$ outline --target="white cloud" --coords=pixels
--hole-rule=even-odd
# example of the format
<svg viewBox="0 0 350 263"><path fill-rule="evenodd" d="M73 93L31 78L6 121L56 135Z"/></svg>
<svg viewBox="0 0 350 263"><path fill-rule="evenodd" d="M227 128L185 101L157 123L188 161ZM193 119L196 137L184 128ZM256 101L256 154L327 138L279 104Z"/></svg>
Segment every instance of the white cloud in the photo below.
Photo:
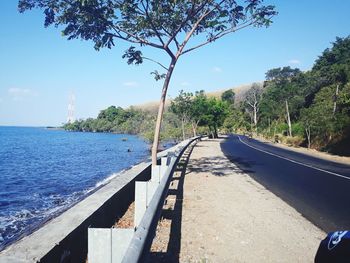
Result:
<svg viewBox="0 0 350 263"><path fill-rule="evenodd" d="M290 64L300 64L300 61L297 59L292 59L287 62Z"/></svg>
<svg viewBox="0 0 350 263"><path fill-rule="evenodd" d="M136 87L140 85L136 82L134 81L127 81L129 82L125 82L124 81L123 86L130 87Z"/></svg>
<svg viewBox="0 0 350 263"><path fill-rule="evenodd" d="M218 73L222 72L222 69L220 67L214 66L216 67L213 67L212 71L216 73Z"/></svg>
<svg viewBox="0 0 350 263"><path fill-rule="evenodd" d="M30 97L37 96L38 96L38 94L29 89L15 88L9 88L8 91L8 93L12 99L12 100L16 101L20 101Z"/></svg>
<svg viewBox="0 0 350 263"><path fill-rule="evenodd" d="M190 86L190 83L185 81L179 84L182 86L187 86L185 87Z"/></svg>

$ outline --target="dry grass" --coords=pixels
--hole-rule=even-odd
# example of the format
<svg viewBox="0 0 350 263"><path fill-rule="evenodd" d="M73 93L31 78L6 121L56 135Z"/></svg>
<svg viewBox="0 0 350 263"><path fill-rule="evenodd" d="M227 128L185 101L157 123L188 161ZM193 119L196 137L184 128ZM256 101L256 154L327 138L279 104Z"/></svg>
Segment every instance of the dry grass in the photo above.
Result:
<svg viewBox="0 0 350 263"><path fill-rule="evenodd" d="M134 226L134 217L135 207L135 203L133 202L129 207L125 214L119 219L116 222L114 226L116 228L124 228L122 229L129 228L133 228Z"/></svg>
<svg viewBox="0 0 350 263"><path fill-rule="evenodd" d="M236 95L235 104L239 103L242 99L245 93L251 88L252 84L243 84L245 85L241 85L225 89L221 89L216 91L208 92L206 92L206 93L208 97L212 97L221 98L222 93L226 91L226 90L233 89ZM159 102L157 101L151 101L153 102L148 102L141 104L132 106L134 107L134 108L156 113L158 109ZM167 100L165 106L166 109L170 106L171 100ZM261 82L256 82L261 84L263 83Z"/></svg>

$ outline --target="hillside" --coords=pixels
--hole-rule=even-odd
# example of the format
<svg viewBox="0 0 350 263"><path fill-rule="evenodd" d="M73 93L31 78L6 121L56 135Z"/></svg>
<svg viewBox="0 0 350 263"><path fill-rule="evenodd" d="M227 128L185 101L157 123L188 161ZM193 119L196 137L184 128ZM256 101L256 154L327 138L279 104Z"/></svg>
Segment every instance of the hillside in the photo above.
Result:
<svg viewBox="0 0 350 263"><path fill-rule="evenodd" d="M206 93L207 97L212 97L221 98L222 93L227 90L232 89L234 90L235 94L235 104L239 103L242 100L243 96L252 85L252 82L251 84L247 84L236 86L231 88L223 89L219 89L219 90ZM158 101L154 101L150 102L147 102L142 104L134 105L132 107L143 110L151 112L157 112L159 103ZM169 107L171 100L167 100L166 103L165 108ZM263 83L261 82L256 82L259 83Z"/></svg>

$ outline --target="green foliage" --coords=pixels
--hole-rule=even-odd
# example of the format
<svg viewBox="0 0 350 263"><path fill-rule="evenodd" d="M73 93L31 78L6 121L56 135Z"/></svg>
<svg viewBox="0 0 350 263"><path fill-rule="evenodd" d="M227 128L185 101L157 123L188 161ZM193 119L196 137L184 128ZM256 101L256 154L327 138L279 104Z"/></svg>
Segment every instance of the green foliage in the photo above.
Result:
<svg viewBox="0 0 350 263"><path fill-rule="evenodd" d="M200 91L196 92L194 97L192 93L186 93L181 90L180 93L171 103L170 111L177 115L181 119L183 123L187 122L191 122L192 126L191 128L196 130L198 125L201 126L207 126L210 134L214 137L218 137L218 130L223 124L229 108L228 103L225 101L219 100L215 98L209 98L205 95L204 91ZM184 128L182 133L185 134Z"/></svg>
<svg viewBox="0 0 350 263"><path fill-rule="evenodd" d="M332 48L326 49L316 61L314 66L311 71L306 72L302 72L298 69L287 67L271 69L266 74L266 79L262 96L259 106L258 131L264 135L279 141L283 141L291 145L307 145L319 149L350 155L350 145L346 147L340 143L349 144L350 140L348 134L350 127L350 37L344 38L337 38L333 44ZM288 132L286 103L287 101L291 121L293 138L287 137ZM241 110L245 116L245 119L249 122L252 116L245 106L248 102L246 99L241 106ZM233 127L233 122L226 121L225 126L229 128ZM241 123L241 128L248 131L247 124Z"/></svg>
<svg viewBox="0 0 350 263"><path fill-rule="evenodd" d="M171 101L170 111L180 117L180 119L185 120L189 120L191 113L191 107L193 94L191 93L184 92L182 89L179 94L175 99Z"/></svg>
<svg viewBox="0 0 350 263"><path fill-rule="evenodd" d="M293 135L299 137L303 138L305 132L304 128L305 130L303 123L301 122L296 122L298 123L293 123L292 126Z"/></svg>
<svg viewBox="0 0 350 263"><path fill-rule="evenodd" d="M181 91L178 97L173 100L168 111L165 112L161 132L161 140L178 140L184 137L193 137L193 129L199 125L198 130L202 133L209 133L216 137L219 129L225 128L224 121L228 122L226 117L230 112L228 104L224 101L213 98L208 98L203 91L196 92L194 97L192 93ZM140 135L152 142L154 134L153 128L156 120L156 113L133 108L124 109L120 107L111 106L106 109L101 110L96 119L90 118L65 124L64 129L72 131L97 132L107 132L136 134ZM239 127L235 122L231 127Z"/></svg>
<svg viewBox="0 0 350 263"><path fill-rule="evenodd" d="M36 8L43 9L45 17L45 27L52 25L63 28L62 35L70 39L80 39L92 41L96 50L106 47L111 48L120 40L128 42L132 45L125 53L123 57L127 59L128 64L141 64L143 60L142 53L136 49L134 45L148 46L164 50L170 57L174 57L177 52L170 48L175 47L179 53L187 53L191 48L187 51L183 50L191 36L203 35L206 43L210 43L228 34L250 25L258 27L270 25L272 16L277 14L273 6L269 5L264 6L261 0L246 0L242 6L233 0L213 1L200 0L196 1L181 0L175 1L161 1L157 0L151 1L127 0L116 1L108 0L19 0L18 8L20 12ZM179 37L184 37L184 41L179 44Z"/></svg>
<svg viewBox="0 0 350 263"><path fill-rule="evenodd" d="M279 83L283 83L288 81L295 77L302 72L298 69L297 68L293 69L289 66L286 67L280 68L275 68L268 71L267 70L266 76L266 80L272 82Z"/></svg>
<svg viewBox="0 0 350 263"><path fill-rule="evenodd" d="M229 90L227 90L223 92L221 96L221 100L226 102L230 105L233 105L235 101L235 94L233 90L231 89Z"/></svg>
<svg viewBox="0 0 350 263"><path fill-rule="evenodd" d="M224 102L215 98L208 98L205 103L206 103L206 109L201 115L201 117L200 124L205 125L207 125L212 136L212 137L217 138L218 136L218 131L219 127L223 125L228 109L228 105Z"/></svg>

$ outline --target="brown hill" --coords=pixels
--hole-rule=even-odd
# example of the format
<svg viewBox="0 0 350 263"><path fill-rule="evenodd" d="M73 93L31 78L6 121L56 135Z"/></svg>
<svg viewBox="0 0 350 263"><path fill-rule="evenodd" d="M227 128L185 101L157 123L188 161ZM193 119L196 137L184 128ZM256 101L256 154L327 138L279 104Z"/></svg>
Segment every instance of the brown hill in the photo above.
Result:
<svg viewBox="0 0 350 263"><path fill-rule="evenodd" d="M253 83L249 84L247 84L236 86L231 88L216 90L218 91L206 92L206 96L212 97L221 98L222 93L232 88L235 93L235 103L239 103L242 99L244 95L251 87ZM153 112L157 112L159 103L158 101L153 101L151 102L147 102L142 104L136 105L133 106L133 107L144 110ZM167 100L165 106L167 109L170 105L171 100ZM262 84L262 82L261 82L257 82L255 83Z"/></svg>

